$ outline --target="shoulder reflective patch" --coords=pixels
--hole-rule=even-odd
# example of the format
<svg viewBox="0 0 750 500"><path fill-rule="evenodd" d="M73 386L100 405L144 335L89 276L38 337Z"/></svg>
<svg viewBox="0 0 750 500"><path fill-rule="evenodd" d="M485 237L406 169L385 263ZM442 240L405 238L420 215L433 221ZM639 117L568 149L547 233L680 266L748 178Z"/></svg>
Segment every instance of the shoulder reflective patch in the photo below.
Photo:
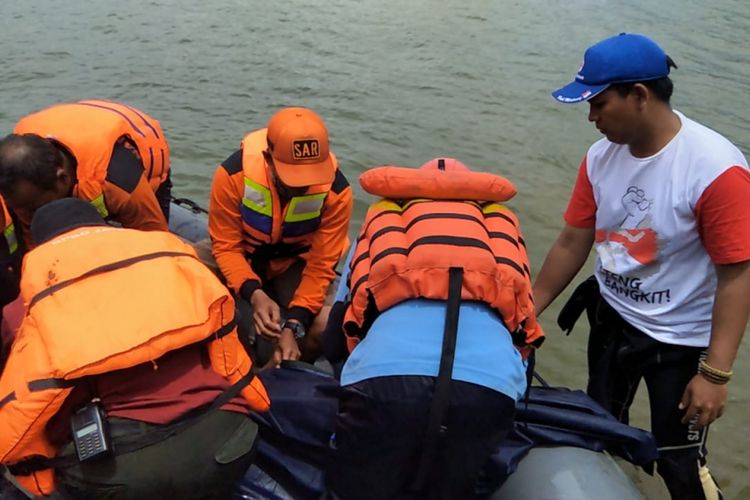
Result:
<svg viewBox="0 0 750 500"><path fill-rule="evenodd" d="M271 190L247 177L244 177L244 194L242 202L244 206L253 211L272 218L273 212L273 207L272 205Z"/></svg>
<svg viewBox="0 0 750 500"><path fill-rule="evenodd" d="M322 209L327 193L320 193L318 194L299 196L293 197L289 204L285 220L287 222L299 222L314 219L320 217Z"/></svg>
<svg viewBox="0 0 750 500"><path fill-rule="evenodd" d="M8 248L9 255L16 252L18 248L18 243L15 232L15 228L14 223L11 222L3 231L3 235L6 241Z"/></svg>
<svg viewBox="0 0 750 500"><path fill-rule="evenodd" d="M236 174L242 170L242 149L236 151L225 160L221 165L230 176Z"/></svg>
<svg viewBox="0 0 750 500"><path fill-rule="evenodd" d="M331 187L331 191L338 195L340 193L350 185L348 181L344 175L341 170L337 170L336 175Z"/></svg>

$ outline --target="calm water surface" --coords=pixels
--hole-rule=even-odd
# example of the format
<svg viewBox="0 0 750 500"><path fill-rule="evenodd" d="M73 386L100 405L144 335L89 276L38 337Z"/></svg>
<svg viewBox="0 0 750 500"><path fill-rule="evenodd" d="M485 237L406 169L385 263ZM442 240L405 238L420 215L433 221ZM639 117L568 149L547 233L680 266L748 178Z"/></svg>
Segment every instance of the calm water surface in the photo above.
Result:
<svg viewBox="0 0 750 500"><path fill-rule="evenodd" d="M268 117L281 106L300 105L316 109L327 121L333 146L358 198L352 231L356 230L370 198L356 184L357 175L369 167L385 164L416 165L435 156L455 156L472 167L504 174L516 183L521 194L511 203L520 216L535 270L557 234L579 161L598 133L586 120L587 106L558 106L548 92L572 79L587 45L622 31L641 32L654 37L681 66L672 74L676 88L673 104L679 110L726 135L748 155L750 151L750 61L747 32L750 3L744 0L617 0L529 0L525 1L453 0L351 0L263 2L248 0L67 1L38 0L34 2L6 2L0 20L0 42L4 50L0 88L0 134L10 132L15 121L28 112L61 101L92 97L122 100L148 111L160 120L171 144L176 194L206 203L214 168L236 148L245 132L264 125ZM730 498L750 498L747 458L750 439L744 427L750 408L750 349L745 347L736 364L727 414L713 427L710 442L712 468ZM543 317L550 338L539 354L542 374L553 383L577 387L585 385L585 328L565 338L553 324L561 301ZM648 498L663 498L665 494L658 481L632 471ZM648 426L648 414L643 393L635 410L635 424Z"/></svg>

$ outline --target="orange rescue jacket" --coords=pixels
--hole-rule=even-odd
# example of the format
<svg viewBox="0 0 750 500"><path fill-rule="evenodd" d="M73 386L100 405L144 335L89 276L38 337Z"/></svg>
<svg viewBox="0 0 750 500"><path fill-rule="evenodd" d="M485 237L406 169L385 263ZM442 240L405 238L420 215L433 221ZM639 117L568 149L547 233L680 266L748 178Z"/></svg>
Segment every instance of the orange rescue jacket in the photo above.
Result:
<svg viewBox="0 0 750 500"><path fill-rule="evenodd" d="M167 179L169 167L169 152L167 143L159 122L141 111L124 104L100 100L85 100L77 102L55 105L24 117L16 125L13 133L20 134L33 133L45 138L53 139L67 148L77 161L77 191L76 196L92 203L104 218L109 214L103 194L103 188L114 144L122 137L126 137L135 144L144 166L144 173L154 193Z"/></svg>
<svg viewBox="0 0 750 500"><path fill-rule="evenodd" d="M306 262L301 281L289 305L306 310L300 320L310 320L322 307L327 289L335 275L334 268L349 243L347 234L352 208L351 189L332 154L337 171L333 184L312 186L302 195L292 197L283 207L262 153L267 147L265 128L248 134L242 141L241 156L233 155L217 171L212 188L209 212L209 230L217 263L230 286L239 293L245 283L252 282L255 289L263 285L262 281L284 272L298 257ZM269 263L269 276L261 277L250 267L254 258Z"/></svg>
<svg viewBox="0 0 750 500"><path fill-rule="evenodd" d="M370 193L386 197L370 206L357 241L352 260L349 280L350 300L344 318L344 327L350 351L365 334L379 313L405 300L416 298L446 300L448 295L447 276L449 267L460 267L464 269L462 300L485 302L498 312L512 336L515 344L525 356L531 347L540 345L543 339L543 330L536 320L531 290L530 271L525 246L516 216L498 201L507 200L515 194L515 189L508 180L491 174L470 172L447 172L389 167L381 167L366 172L360 179L363 188ZM396 201L390 193L394 193L402 201Z"/></svg>
<svg viewBox="0 0 750 500"><path fill-rule="evenodd" d="M201 262L191 247L168 232L148 232L102 226L71 229L27 253L22 274L21 292L27 311L0 382L0 463L13 464L33 456L54 457L56 450L45 437L45 426L56 413L78 380L156 360L166 353L196 343L205 342L213 369L233 384L251 370L252 363L239 342L234 323L234 302L229 292ZM17 477L21 485L36 494L50 494L55 488L53 470L48 469ZM241 391L253 409L263 411L269 408L269 399L261 382L256 378Z"/></svg>

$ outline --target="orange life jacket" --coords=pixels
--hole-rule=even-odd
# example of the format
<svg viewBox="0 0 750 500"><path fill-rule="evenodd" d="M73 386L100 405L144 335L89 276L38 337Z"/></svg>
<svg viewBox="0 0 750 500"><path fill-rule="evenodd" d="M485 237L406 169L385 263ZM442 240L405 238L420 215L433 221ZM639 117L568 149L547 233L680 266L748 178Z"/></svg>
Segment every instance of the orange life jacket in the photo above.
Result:
<svg viewBox="0 0 750 500"><path fill-rule="evenodd" d="M448 295L448 270L451 266L464 268L462 298L466 301L483 301L497 311L514 337L514 342L524 355L543 341L543 330L536 320L531 290L530 273L525 246L515 214L496 201L507 200L515 194L515 189L510 182L499 176L484 173L427 171L394 167L382 167L366 172L359 180L366 191L387 197L371 205L364 221L351 262L349 285L351 299L345 312L344 327L350 351L365 334L379 313L405 300L416 298L446 300ZM417 182L398 183L401 177ZM393 191L402 201L394 201Z"/></svg>
<svg viewBox="0 0 750 500"><path fill-rule="evenodd" d="M18 250L18 241L13 220L8 210L2 197L0 195L0 218L0 229L4 241L4 245L7 250L7 255L0 254L0 265L9 264ZM9 262L3 262L7 258Z"/></svg>
<svg viewBox="0 0 750 500"><path fill-rule="evenodd" d="M256 248L263 245L280 243L285 246L298 247L307 244L320 225L322 212L326 197L331 189L331 184L311 186L303 195L292 197L283 209L276 191L262 153L267 148L266 129L261 129L248 134L242 141L242 158L244 181L244 191L241 208L243 228L247 236L246 241L254 243ZM335 156L331 153L336 170L338 166Z"/></svg>
<svg viewBox="0 0 750 500"><path fill-rule="evenodd" d="M169 166L169 149L159 122L141 111L125 104L100 100L86 100L77 102L55 105L24 117L15 125L14 134L33 133L45 138L53 139L67 148L77 161L77 197L91 202L105 218L108 214L103 197L103 187L114 144L122 137L126 137L136 145L144 166L144 172L154 193L167 178Z"/></svg>
<svg viewBox="0 0 750 500"><path fill-rule="evenodd" d="M45 438L45 426L58 411L77 380L154 361L169 352L191 344L205 342L213 369L233 384L251 370L252 363L239 342L234 323L235 304L229 292L201 262L191 247L168 232L148 232L104 226L75 228L37 247L25 256L21 292L27 311L0 382L0 463L13 464L33 456L54 457L57 449ZM50 494L55 488L53 470L47 469L17 478L24 487L36 494ZM240 392L254 410L263 411L269 408L269 399L261 382L256 378Z"/></svg>

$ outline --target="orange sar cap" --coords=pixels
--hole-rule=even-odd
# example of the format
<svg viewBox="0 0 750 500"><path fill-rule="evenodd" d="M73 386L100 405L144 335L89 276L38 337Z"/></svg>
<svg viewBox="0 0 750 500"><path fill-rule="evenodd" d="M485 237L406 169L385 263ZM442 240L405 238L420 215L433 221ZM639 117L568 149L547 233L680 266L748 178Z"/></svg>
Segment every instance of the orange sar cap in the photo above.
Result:
<svg viewBox="0 0 750 500"><path fill-rule="evenodd" d="M276 175L283 184L290 187L302 187L332 183L335 176L335 168L329 149L328 132L322 119L310 109L299 107L289 107L281 110L272 116L267 125L267 137L268 149L272 156Z"/></svg>

